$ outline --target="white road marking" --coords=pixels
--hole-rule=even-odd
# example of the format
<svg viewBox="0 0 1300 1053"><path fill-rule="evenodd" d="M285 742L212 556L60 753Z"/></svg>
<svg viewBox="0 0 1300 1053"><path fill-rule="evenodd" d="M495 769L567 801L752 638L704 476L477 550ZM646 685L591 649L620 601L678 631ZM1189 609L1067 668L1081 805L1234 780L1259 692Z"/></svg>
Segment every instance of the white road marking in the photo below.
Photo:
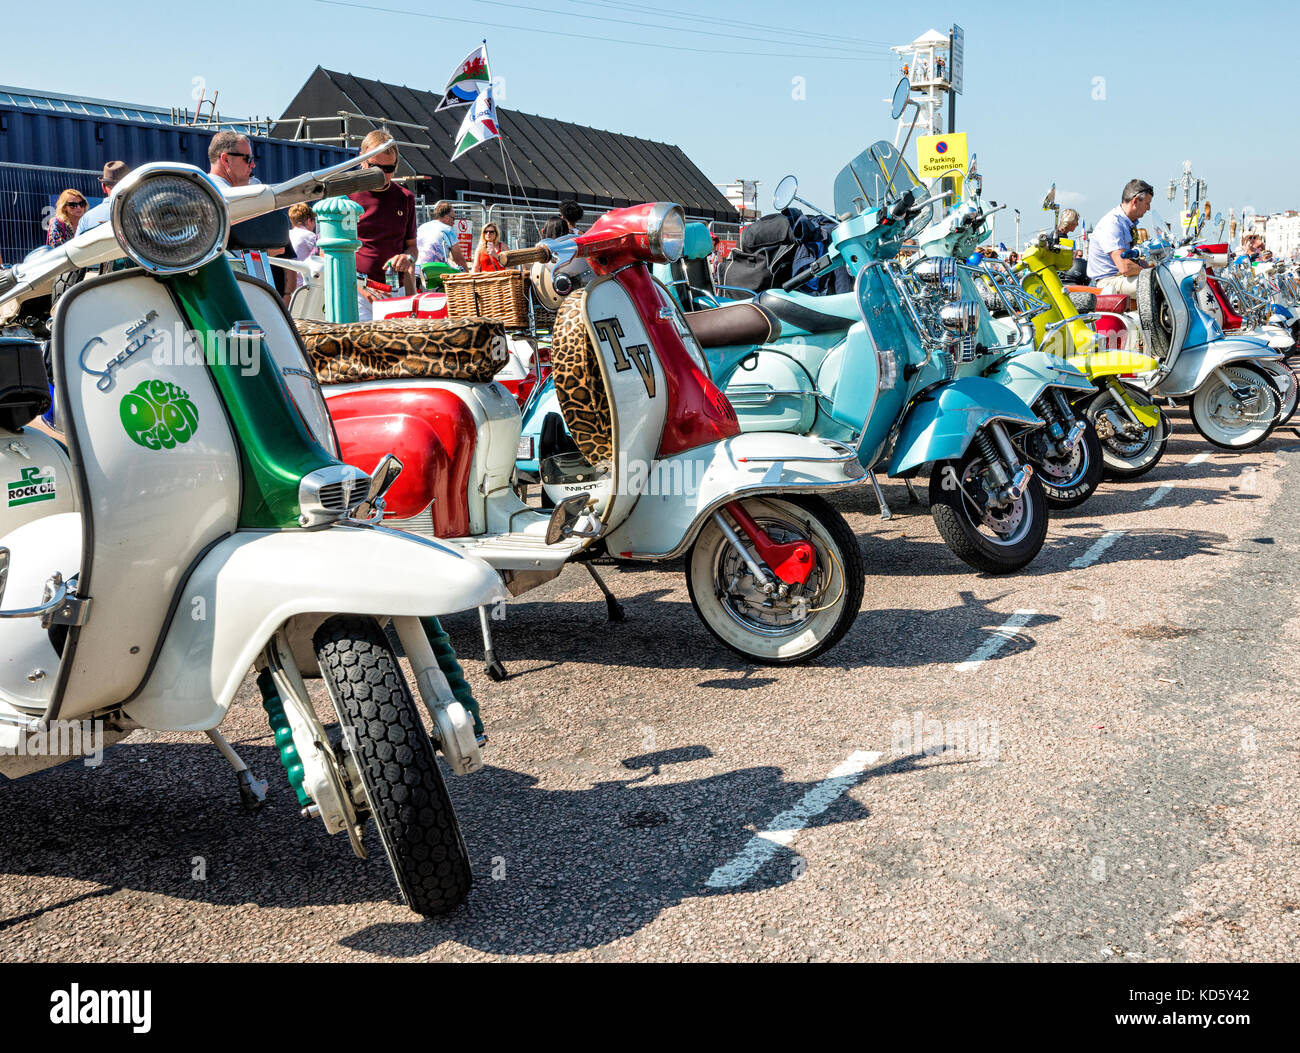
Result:
<svg viewBox="0 0 1300 1053"><path fill-rule="evenodd" d="M881 752L855 751L807 793L791 808L775 817L767 828L753 837L735 858L714 870L705 885L712 888L733 888L744 884L782 847L789 845L808 822L823 812L859 780L865 769L883 756Z"/></svg>
<svg viewBox="0 0 1300 1053"><path fill-rule="evenodd" d="M1105 532L1084 554L1069 563L1070 569L1083 569L1091 565L1126 532L1118 530Z"/></svg>
<svg viewBox="0 0 1300 1053"><path fill-rule="evenodd" d="M1016 631L1026 625L1030 619L1038 613L1036 609L1018 609L1002 625L992 631L990 638L965 661L956 665L956 670L962 672L975 670L1000 650L1013 636Z"/></svg>
<svg viewBox="0 0 1300 1053"><path fill-rule="evenodd" d="M1196 455L1187 462L1189 466L1203 463L1208 460L1213 455L1207 451Z"/></svg>
<svg viewBox="0 0 1300 1053"><path fill-rule="evenodd" d="M1152 507L1160 501L1174 489L1173 485L1167 483L1160 486L1144 503L1144 507Z"/></svg>

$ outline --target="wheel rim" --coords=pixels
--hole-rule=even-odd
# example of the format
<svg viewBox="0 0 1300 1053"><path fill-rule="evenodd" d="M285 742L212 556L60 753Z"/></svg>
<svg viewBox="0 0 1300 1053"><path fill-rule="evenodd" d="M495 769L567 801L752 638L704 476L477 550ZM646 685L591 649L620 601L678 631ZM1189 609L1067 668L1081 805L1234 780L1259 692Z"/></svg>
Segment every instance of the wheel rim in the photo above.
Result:
<svg viewBox="0 0 1300 1053"><path fill-rule="evenodd" d="M1064 489L1077 485L1085 479L1089 466L1084 438L1080 437L1073 449L1063 457L1034 457L1040 469L1040 478L1044 485L1055 488ZM1041 449L1043 440L1038 440L1036 444ZM1036 435L1042 431L1040 428Z"/></svg>
<svg viewBox="0 0 1300 1053"><path fill-rule="evenodd" d="M1098 431L1099 438L1105 450L1121 460L1133 464L1141 463L1159 440L1160 426L1143 429L1143 438L1126 440L1121 429L1133 424L1126 420L1113 393L1108 390L1095 402L1089 416L1095 428L1098 420L1108 410L1112 411L1114 419L1108 414L1105 418L1110 428L1110 434L1103 438L1101 433L1105 428Z"/></svg>
<svg viewBox="0 0 1300 1053"><path fill-rule="evenodd" d="M1273 387L1266 378L1252 370L1238 367L1223 367L1222 372L1226 373L1238 387L1248 388L1250 392L1244 400L1239 401L1227 385L1216 375L1196 394L1196 405L1200 410L1199 421L1204 429L1217 441L1227 445L1237 445L1251 442L1265 433L1277 418L1278 403Z"/></svg>
<svg viewBox="0 0 1300 1053"><path fill-rule="evenodd" d="M746 632L773 639L779 639L795 635L803 630L825 599L826 585L833 575L830 570L836 561L814 531L788 518L766 512L753 517L775 543L783 544L800 541L810 541L816 553L816 565L805 584L792 586L786 598L765 595L757 585L751 571L735 547L728 542L718 545L714 555L712 573L713 592L726 615Z"/></svg>
<svg viewBox="0 0 1300 1053"><path fill-rule="evenodd" d="M987 469L987 463L979 456L968 461L961 482L961 507L965 518L979 536L990 544L1002 547L1013 547L1027 536L1033 524L1033 514L1026 495L999 509L987 504L987 494L979 476ZM979 504L981 497L985 503Z"/></svg>

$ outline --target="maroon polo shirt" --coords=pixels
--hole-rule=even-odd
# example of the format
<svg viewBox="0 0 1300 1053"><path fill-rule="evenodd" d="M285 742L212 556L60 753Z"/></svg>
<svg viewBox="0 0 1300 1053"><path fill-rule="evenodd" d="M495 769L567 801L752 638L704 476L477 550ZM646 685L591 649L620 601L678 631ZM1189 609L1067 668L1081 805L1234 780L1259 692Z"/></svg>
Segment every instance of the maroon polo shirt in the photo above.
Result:
<svg viewBox="0 0 1300 1053"><path fill-rule="evenodd" d="M356 257L357 271L380 283L384 280L383 264L395 255L406 251L407 243L415 241L417 227L414 196L410 191L396 183L390 183L386 189L378 192L366 191L349 195L350 199L360 205L364 211L358 222L358 235L361 245Z"/></svg>

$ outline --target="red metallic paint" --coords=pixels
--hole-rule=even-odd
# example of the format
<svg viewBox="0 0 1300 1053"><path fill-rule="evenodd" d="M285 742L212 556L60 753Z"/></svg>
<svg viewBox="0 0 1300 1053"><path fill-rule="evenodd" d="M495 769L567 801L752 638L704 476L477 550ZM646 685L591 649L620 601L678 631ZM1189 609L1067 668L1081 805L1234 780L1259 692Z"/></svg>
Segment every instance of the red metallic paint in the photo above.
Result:
<svg viewBox="0 0 1300 1053"><path fill-rule="evenodd" d="M805 584L816 564L815 549L809 541L802 541L778 544L750 517L739 501L732 501L723 506L753 543L760 560L775 573L780 580L787 584Z"/></svg>
<svg viewBox="0 0 1300 1053"><path fill-rule="evenodd" d="M648 227L649 216L657 203L646 203L640 205L611 210L598 219L589 230L575 238L578 256L588 258L596 274L607 274L629 263L655 260L649 246Z"/></svg>
<svg viewBox="0 0 1300 1053"><path fill-rule="evenodd" d="M1219 306L1223 317L1221 328L1226 332L1240 329L1244 323L1243 317L1232 310L1226 298L1223 294L1220 283L1213 273L1207 269L1207 284Z"/></svg>
<svg viewBox="0 0 1300 1053"><path fill-rule="evenodd" d="M665 373L668 402L667 416L658 451L658 457L665 457L738 435L740 428L734 409L725 396L699 367L686 349L673 319L660 317L660 309L665 305L654 280L645 266L633 266L620 271L614 279L628 293L646 329Z"/></svg>
<svg viewBox="0 0 1300 1053"><path fill-rule="evenodd" d="M385 453L393 453L403 463L403 471L386 496L389 518L407 519L420 513L432 503L433 532L440 537L460 537L469 535L468 488L477 430L469 407L450 389L431 387L390 388L377 386L330 397L327 402L339 439L343 461L370 472Z"/></svg>

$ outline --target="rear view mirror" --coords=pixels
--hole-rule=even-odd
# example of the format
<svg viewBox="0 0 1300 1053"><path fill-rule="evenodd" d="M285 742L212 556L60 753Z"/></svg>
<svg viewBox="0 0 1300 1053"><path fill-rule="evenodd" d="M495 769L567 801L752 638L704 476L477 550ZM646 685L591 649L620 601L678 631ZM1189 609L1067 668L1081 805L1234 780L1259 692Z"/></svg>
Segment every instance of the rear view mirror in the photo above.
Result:
<svg viewBox="0 0 1300 1053"><path fill-rule="evenodd" d="M1045 195L1042 206L1043 210L1050 210L1055 206L1056 200L1056 186L1054 182L1046 195Z"/></svg>
<svg viewBox="0 0 1300 1053"><path fill-rule="evenodd" d="M797 195L798 189L798 182L796 177L791 174L783 178L778 184L775 190L773 200L773 210L779 212L789 207Z"/></svg>
<svg viewBox="0 0 1300 1053"><path fill-rule="evenodd" d="M910 81L905 75L898 81L891 100L891 119L897 119L902 115L910 96Z"/></svg>

